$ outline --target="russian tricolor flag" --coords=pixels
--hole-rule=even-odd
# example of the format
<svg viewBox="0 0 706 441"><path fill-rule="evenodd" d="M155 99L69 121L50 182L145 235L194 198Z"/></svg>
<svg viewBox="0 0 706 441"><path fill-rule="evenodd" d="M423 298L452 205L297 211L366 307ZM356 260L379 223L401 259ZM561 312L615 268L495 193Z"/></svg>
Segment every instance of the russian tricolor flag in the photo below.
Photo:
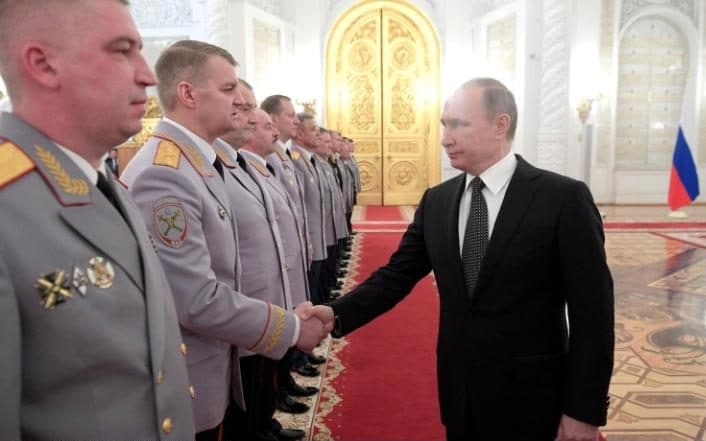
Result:
<svg viewBox="0 0 706 441"><path fill-rule="evenodd" d="M699 185L696 167L691 151L691 146L695 147L695 122L694 113L689 98L695 96L690 91L689 85L693 85L693 81L689 80L685 92L681 112L681 116L677 133L669 184L668 203L673 211L693 202L699 196Z"/></svg>

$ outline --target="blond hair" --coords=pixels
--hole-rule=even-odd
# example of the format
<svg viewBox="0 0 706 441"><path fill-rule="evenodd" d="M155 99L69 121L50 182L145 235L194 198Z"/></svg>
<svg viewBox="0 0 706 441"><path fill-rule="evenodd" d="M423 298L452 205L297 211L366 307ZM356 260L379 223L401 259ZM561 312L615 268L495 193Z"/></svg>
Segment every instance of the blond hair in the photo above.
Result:
<svg viewBox="0 0 706 441"><path fill-rule="evenodd" d="M181 81L197 82L203 68L211 56L219 56L235 67L238 65L235 59L226 49L204 42L193 40L182 40L175 43L162 52L155 65L155 71L158 81L157 90L162 107L166 112L174 110L176 103L176 85Z"/></svg>

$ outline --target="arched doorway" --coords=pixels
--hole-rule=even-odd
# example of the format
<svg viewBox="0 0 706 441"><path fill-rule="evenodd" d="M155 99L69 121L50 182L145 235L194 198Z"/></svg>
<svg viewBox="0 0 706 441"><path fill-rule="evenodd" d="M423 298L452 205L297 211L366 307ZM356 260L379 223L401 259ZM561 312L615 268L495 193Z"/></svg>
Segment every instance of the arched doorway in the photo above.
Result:
<svg viewBox="0 0 706 441"><path fill-rule="evenodd" d="M360 164L362 187L358 202L363 205L377 204L388 205L416 204L425 189L439 182L440 175L439 128L440 109L439 44L435 29L428 19L410 2L399 0L385 1L364 1L357 3L342 14L332 27L326 50L326 127L338 130L356 141L356 156Z"/></svg>

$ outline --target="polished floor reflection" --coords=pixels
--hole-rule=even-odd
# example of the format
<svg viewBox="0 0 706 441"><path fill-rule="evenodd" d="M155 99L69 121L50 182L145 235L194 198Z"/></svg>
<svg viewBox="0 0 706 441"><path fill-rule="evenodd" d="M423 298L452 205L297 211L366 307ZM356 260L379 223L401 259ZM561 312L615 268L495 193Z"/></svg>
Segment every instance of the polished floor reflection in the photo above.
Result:
<svg viewBox="0 0 706 441"><path fill-rule="evenodd" d="M706 230L696 225L676 225L672 227L643 231L622 231L618 229L607 229L606 244L609 263L615 279L616 321L616 342L615 365L611 389L611 401L608 426L604 429L610 441L635 440L647 441L690 440L704 440L706 429Z"/></svg>

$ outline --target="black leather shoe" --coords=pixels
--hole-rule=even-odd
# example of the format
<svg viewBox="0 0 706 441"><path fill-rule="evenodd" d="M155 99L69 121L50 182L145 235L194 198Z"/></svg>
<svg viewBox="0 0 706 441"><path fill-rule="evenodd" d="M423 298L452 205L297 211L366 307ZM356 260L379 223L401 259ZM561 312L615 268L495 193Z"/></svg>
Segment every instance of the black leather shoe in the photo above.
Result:
<svg viewBox="0 0 706 441"><path fill-rule="evenodd" d="M272 432L278 441L282 441L287 440L292 441L300 439L305 435L305 431L298 429L285 429L276 419L272 419L271 422Z"/></svg>
<svg viewBox="0 0 706 441"><path fill-rule="evenodd" d="M292 396L299 397L305 397L314 395L318 392L318 388L310 386L302 386L294 382L287 387L287 393Z"/></svg>
<svg viewBox="0 0 706 441"><path fill-rule="evenodd" d="M295 414L305 413L309 410L309 406L306 404L297 401L288 395L283 398L277 401L277 409L283 412Z"/></svg>
<svg viewBox="0 0 706 441"><path fill-rule="evenodd" d="M302 439L305 435L305 431L298 429L289 429L283 428L278 432L274 433L278 441L294 441Z"/></svg>
<svg viewBox="0 0 706 441"><path fill-rule="evenodd" d="M326 360L326 358L322 356L318 356L313 354L307 354L307 357L309 361L312 365L316 365L323 364Z"/></svg>
<svg viewBox="0 0 706 441"><path fill-rule="evenodd" d="M295 369L295 371L301 375L309 377L315 377L320 375L320 371L314 367L310 364L307 363L306 365L300 366Z"/></svg>

